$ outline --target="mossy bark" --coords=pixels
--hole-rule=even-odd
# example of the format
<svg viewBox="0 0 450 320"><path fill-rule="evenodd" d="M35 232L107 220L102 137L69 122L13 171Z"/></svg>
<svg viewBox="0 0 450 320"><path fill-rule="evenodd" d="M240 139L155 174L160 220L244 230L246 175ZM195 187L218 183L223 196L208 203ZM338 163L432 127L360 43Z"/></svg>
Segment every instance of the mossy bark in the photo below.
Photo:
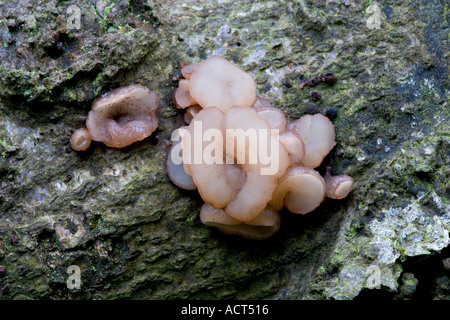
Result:
<svg viewBox="0 0 450 320"><path fill-rule="evenodd" d="M448 92L447 1L422 1L244 1L161 1L106 0L54 1L31 0L18 2L0 1L0 232L3 254L0 261L8 270L0 279L1 299L88 298L200 299L205 298L278 298L351 299L372 288L373 275L379 275L379 291L398 292L397 298L411 298L422 278L404 270L413 257L437 254L449 245L450 215L450 119ZM171 94L178 84L171 80L181 61L196 62L212 55L222 55L256 77L259 95L268 98L292 120L302 115L312 89L322 94L317 106L339 108L335 121L337 146L325 160L336 172L354 176L356 189L344 200L327 200L317 210L303 217L283 211L280 231L268 240L258 242L227 236L202 225L197 217L202 203L197 193L179 190L169 180L164 167L172 130L184 124L182 114L172 107ZM119 151L94 142L87 152L74 152L68 143L72 131L82 126L94 98L116 86L140 83L158 92L161 103L159 128L152 136ZM339 78L335 85L299 88L302 79L326 72L335 72ZM66 285L68 266L77 264L81 269L81 289L69 290ZM70 28L73 17L72 4L81 11L80 28ZM430 297L448 298L450 293L441 287L440 291L430 291ZM448 270L439 275L438 281L449 283ZM18 239L10 239L14 231Z"/></svg>

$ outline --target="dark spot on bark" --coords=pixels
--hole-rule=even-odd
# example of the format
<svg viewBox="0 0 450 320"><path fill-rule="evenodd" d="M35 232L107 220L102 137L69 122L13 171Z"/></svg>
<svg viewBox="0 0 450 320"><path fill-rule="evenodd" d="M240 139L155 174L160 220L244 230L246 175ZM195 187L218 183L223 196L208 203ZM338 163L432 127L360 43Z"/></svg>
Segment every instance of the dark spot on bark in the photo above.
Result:
<svg viewBox="0 0 450 320"><path fill-rule="evenodd" d="M337 116L338 115L338 111L337 108L331 107L326 107L323 111L323 115L324 115L330 119L330 120L334 120Z"/></svg>
<svg viewBox="0 0 450 320"><path fill-rule="evenodd" d="M9 292L11 287L10 284L6 284L2 289L2 294L7 295Z"/></svg>
<svg viewBox="0 0 450 320"><path fill-rule="evenodd" d="M317 91L314 91L310 92L310 98L314 101L316 101L320 99L320 95Z"/></svg>
<svg viewBox="0 0 450 320"><path fill-rule="evenodd" d="M292 87L292 83L291 83L290 79L286 78L285 80L284 78L283 84L285 87L290 88Z"/></svg>
<svg viewBox="0 0 450 320"><path fill-rule="evenodd" d="M318 107L315 103L308 103L305 107L304 113L306 114L313 115L319 113L320 111Z"/></svg>
<svg viewBox="0 0 450 320"><path fill-rule="evenodd" d="M19 238L16 232L14 231L12 231L10 235L10 240L11 244L15 245L16 244L19 242Z"/></svg>
<svg viewBox="0 0 450 320"><path fill-rule="evenodd" d="M336 74L332 73L327 73L325 74L321 74L320 77L321 81L326 83L330 85L332 85L336 82L338 78Z"/></svg>

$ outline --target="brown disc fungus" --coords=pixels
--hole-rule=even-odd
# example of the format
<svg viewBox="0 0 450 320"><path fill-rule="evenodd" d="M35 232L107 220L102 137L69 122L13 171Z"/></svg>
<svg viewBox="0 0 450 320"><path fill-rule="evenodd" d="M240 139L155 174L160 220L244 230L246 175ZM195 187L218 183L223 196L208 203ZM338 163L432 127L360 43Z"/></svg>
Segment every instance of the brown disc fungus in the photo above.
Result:
<svg viewBox="0 0 450 320"><path fill-rule="evenodd" d="M167 162L168 175L175 185L188 190L197 189L205 203L200 210L200 219L205 225L215 227L224 233L251 239L267 239L280 228L280 216L278 211L285 207L293 213L305 214L314 210L328 197L338 199L347 196L353 188L353 180L347 175L333 176L329 173L323 177L315 170L336 144L334 126L326 116L316 112L288 122L285 115L280 109L273 107L269 100L257 96L255 83L251 76L235 65L220 57L212 57L203 61L182 66L179 86L174 93L174 105L178 108L186 108L185 119L189 126L179 128L177 134L172 135L174 141ZM329 75L330 81L320 80L331 84L337 77Z"/></svg>
<svg viewBox="0 0 450 320"><path fill-rule="evenodd" d="M203 109L198 105L194 105L187 108L187 109L184 115L184 119L187 124L190 124L192 120L199 111Z"/></svg>
<svg viewBox="0 0 450 320"><path fill-rule="evenodd" d="M70 141L71 143L72 148L77 151L82 151L87 150L91 143L92 139L89 132L87 128L81 128L76 130L75 130L71 137Z"/></svg>
<svg viewBox="0 0 450 320"><path fill-rule="evenodd" d="M91 139L95 141L100 141L110 147L121 148L143 139L149 136L155 131L158 126L158 117L156 113L159 105L157 94L142 85L137 84L118 88L95 100L89 113L86 122L87 128L77 129L72 136L71 141L72 147L76 150L86 150Z"/></svg>
<svg viewBox="0 0 450 320"><path fill-rule="evenodd" d="M330 198L337 199L343 199L352 191L354 186L354 182L352 178L348 175L344 175L332 176L331 171L331 167L327 167L326 174L325 172L324 178L326 189L326 196Z"/></svg>

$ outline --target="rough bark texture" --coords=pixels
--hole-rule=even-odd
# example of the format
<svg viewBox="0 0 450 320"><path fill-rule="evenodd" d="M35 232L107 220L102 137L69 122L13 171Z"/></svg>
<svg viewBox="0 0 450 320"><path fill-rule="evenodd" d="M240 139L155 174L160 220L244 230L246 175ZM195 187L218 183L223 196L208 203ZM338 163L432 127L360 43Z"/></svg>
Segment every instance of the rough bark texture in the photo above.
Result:
<svg viewBox="0 0 450 320"><path fill-rule="evenodd" d="M0 233L1 239L0 265L7 267L5 275L0 274L0 299L87 298L200 299L204 298L341 299L382 297L450 299L449 246L450 214L450 140L448 88L448 1L408 1L300 0L296 1L192 0L55 1L23 0L0 2ZM333 166L334 172L352 175L356 181L354 192L344 200L328 200L305 217L283 212L281 230L270 239L258 242L227 236L202 225L197 217L202 202L197 193L179 190L167 178L165 164L171 132L183 124L182 113L172 108L171 95L177 84L171 80L181 61L196 62L212 55L222 55L256 77L259 95L268 98L292 120L302 115L312 89L320 93L319 107L334 106L340 111L335 122L338 145L324 162ZM95 142L87 152L73 152L68 141L72 132L83 125L94 98L116 86L140 83L160 93L159 129L148 139L119 150ZM336 84L299 88L302 79L325 72L335 72L339 78ZM81 269L81 289L69 290L66 285L68 266L77 264ZM72 4L81 10L80 29L68 28L73 18ZM371 289L380 275L379 290Z"/></svg>

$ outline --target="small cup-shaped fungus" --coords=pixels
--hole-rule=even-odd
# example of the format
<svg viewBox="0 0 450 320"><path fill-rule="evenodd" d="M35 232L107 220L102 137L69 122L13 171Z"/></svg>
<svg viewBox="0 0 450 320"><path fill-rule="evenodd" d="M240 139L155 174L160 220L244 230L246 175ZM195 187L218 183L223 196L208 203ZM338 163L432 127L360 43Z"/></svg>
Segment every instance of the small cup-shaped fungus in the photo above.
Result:
<svg viewBox="0 0 450 320"><path fill-rule="evenodd" d="M93 140L102 142L111 147L121 148L143 139L149 136L155 131L158 126L158 118L156 113L159 103L156 93L141 85L137 84L116 89L108 93L104 96L95 100L91 110L86 121L86 125Z"/></svg>
<svg viewBox="0 0 450 320"><path fill-rule="evenodd" d="M293 213L304 214L311 212L319 206L324 199L326 191L324 179L322 177L317 171L307 167L290 167L283 177L279 179L278 186L274 192L273 197L270 203L274 210L280 210L284 206Z"/></svg>
<svg viewBox="0 0 450 320"><path fill-rule="evenodd" d="M257 109L259 108L268 107L272 108L273 107L269 99L267 99L257 96L255 101L253 105L253 108Z"/></svg>
<svg viewBox="0 0 450 320"><path fill-rule="evenodd" d="M305 155L305 146L302 140L299 135L291 131L285 131L278 137L286 149L289 155L290 159L290 166L296 165L300 163L303 159Z"/></svg>
<svg viewBox="0 0 450 320"><path fill-rule="evenodd" d="M249 239L262 240L267 238L277 232L280 226L280 216L278 212L269 207L265 208L257 217L247 223L243 223L240 221L231 217L222 209L216 209L206 203L202 207L200 213L200 219L205 225L217 227L222 233L233 235L237 235Z"/></svg>
<svg viewBox="0 0 450 320"><path fill-rule="evenodd" d="M286 125L286 129L297 133L301 138L305 144L305 155L301 162L301 165L312 168L317 168L328 153L329 153L336 144L334 126L328 118L320 114L313 115L306 115L295 121L290 122Z"/></svg>
<svg viewBox="0 0 450 320"><path fill-rule="evenodd" d="M252 77L235 65L223 58L219 57L211 57L198 64L190 76L190 93L192 97L202 108L217 107L225 114L232 106L246 106L251 107L254 103L256 99L256 84Z"/></svg>
<svg viewBox="0 0 450 320"><path fill-rule="evenodd" d="M174 141L169 151L167 161L167 167L168 175L170 179L174 184L183 189L188 190L193 190L198 189L194 182L191 175L187 174L183 162L178 160L182 160L182 136L187 132L187 127L181 127L174 131L172 141Z"/></svg>
<svg viewBox="0 0 450 320"><path fill-rule="evenodd" d="M200 63L194 63L186 65L181 68L181 73L185 79L190 79L192 75L192 74L197 68L199 64Z"/></svg>
<svg viewBox="0 0 450 320"><path fill-rule="evenodd" d="M71 143L72 148L77 151L83 151L87 150L91 143L92 139L90 134L87 128L81 128L76 130L75 130L71 137L70 141Z"/></svg>
<svg viewBox="0 0 450 320"><path fill-rule="evenodd" d="M179 82L179 87L174 91L172 99L175 107L179 109L183 109L196 104L196 102L192 97L189 90L189 86L190 80L184 79L180 79Z"/></svg>
<svg viewBox="0 0 450 320"><path fill-rule="evenodd" d="M259 117L266 121L272 129L279 129L278 133L281 134L285 131L286 124L287 122L285 114L279 109L271 107L254 107L254 109L257 113Z"/></svg>
<svg viewBox="0 0 450 320"><path fill-rule="evenodd" d="M187 124L190 124L192 120L195 116L198 113L203 109L198 105L194 105L189 107L188 108L184 115L184 119Z"/></svg>
<svg viewBox="0 0 450 320"><path fill-rule="evenodd" d="M352 191L354 186L354 182L352 178L348 175L344 175L332 176L330 167L328 167L324 176L324 178L326 189L326 196L333 199L343 199Z"/></svg>

